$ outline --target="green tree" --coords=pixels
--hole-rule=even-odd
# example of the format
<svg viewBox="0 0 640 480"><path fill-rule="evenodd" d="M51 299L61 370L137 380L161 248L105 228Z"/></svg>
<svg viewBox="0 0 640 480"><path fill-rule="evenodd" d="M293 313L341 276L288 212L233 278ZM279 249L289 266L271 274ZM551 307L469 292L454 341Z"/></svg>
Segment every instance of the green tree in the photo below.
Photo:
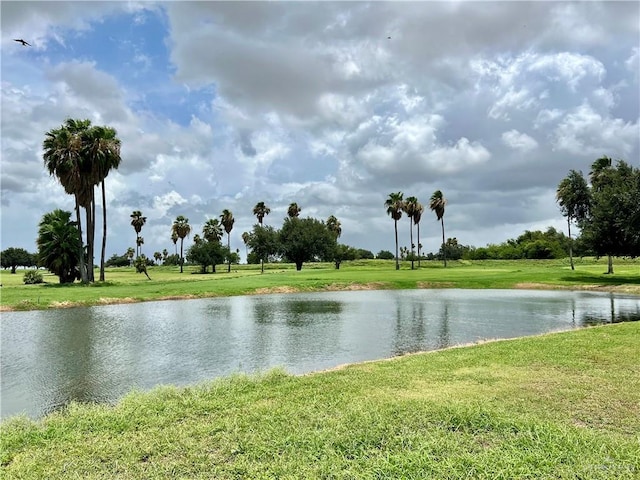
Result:
<svg viewBox="0 0 640 480"><path fill-rule="evenodd" d="M256 215L259 224L262 225L264 217L270 213L270 211L271 211L269 207L265 205L265 203L261 201L256 204L253 209L253 214Z"/></svg>
<svg viewBox="0 0 640 480"><path fill-rule="evenodd" d="M590 174L591 186L591 202L588 215L578 223L587 244L591 246L598 255L608 255L608 274L614 274L612 256L617 255L629 255L636 256L640 251L640 225L637 220L640 208L640 169L633 167L621 160L617 161L615 166L609 157L601 157L593 163Z"/></svg>
<svg viewBox="0 0 640 480"><path fill-rule="evenodd" d="M328 230L324 222L311 218L302 219L295 217L287 217L279 234L280 252L286 260L293 262L296 266L296 270L301 270L303 263L314 260L318 258L327 258L331 256L335 250L336 244L336 239L334 234Z"/></svg>
<svg viewBox="0 0 640 480"><path fill-rule="evenodd" d="M156 263L159 263L162 258L162 253L158 251L154 252L153 256Z"/></svg>
<svg viewBox="0 0 640 480"><path fill-rule="evenodd" d="M235 220L231 211L225 208L220 216L220 221L224 229L227 234L227 249L231 252L230 245L230 232L232 231ZM231 267L231 259L229 256L228 261L228 273L230 273Z"/></svg>
<svg viewBox="0 0 640 480"><path fill-rule="evenodd" d="M209 265L212 265L213 271L215 273L217 264L222 264L227 256L228 258L228 250L220 244L220 242L216 240L211 241L203 240L191 246L187 251L186 257L189 262L200 265L202 274L207 273L207 269Z"/></svg>
<svg viewBox="0 0 640 480"><path fill-rule="evenodd" d="M384 250L382 250L378 252L376 256L377 259L390 260L394 259L394 256L392 252Z"/></svg>
<svg viewBox="0 0 640 480"><path fill-rule="evenodd" d="M101 252L101 256L99 280L105 282L105 262L107 229L107 218L105 184L105 180L111 170L118 169L121 162L120 150L121 142L117 137L117 133L115 129L104 126L95 126L89 131L88 145L89 153L93 160L92 174L95 184L101 184L103 226Z"/></svg>
<svg viewBox="0 0 640 480"><path fill-rule="evenodd" d="M188 222L189 222L188 218L181 215L179 215L174 222L172 226L172 235L175 234L179 238L181 243L180 252L180 273L183 273L184 257L183 252L183 248L184 238L189 235L191 231L191 227Z"/></svg>
<svg viewBox="0 0 640 480"><path fill-rule="evenodd" d="M411 269L414 270L414 252L413 231L413 227L415 216L417 212L419 204L418 200L415 196L411 196L406 198L403 204L403 210L406 214L409 220L410 226L410 232L411 254Z"/></svg>
<svg viewBox="0 0 640 480"><path fill-rule="evenodd" d="M403 192L398 192L396 193L391 193L385 202L386 211L389 216L394 220L395 236L395 247L396 251L395 255L396 265L396 270L399 270L399 253L398 238L397 223L402 216L404 202L403 201Z"/></svg>
<svg viewBox="0 0 640 480"><path fill-rule="evenodd" d="M297 203L294 202L289 205L287 212L288 217L291 218L297 218L299 215L302 209L299 207Z"/></svg>
<svg viewBox="0 0 640 480"><path fill-rule="evenodd" d="M139 240L141 231L146 222L147 218L142 215L141 211L135 209L130 216L132 221L130 222L134 229L136 233L136 243L137 247L136 252L136 257L140 255L140 245Z"/></svg>
<svg viewBox="0 0 640 480"><path fill-rule="evenodd" d="M103 219L103 236L101 257L100 280L104 281L104 254L106 246L106 213L105 180L109 172L120 165L120 143L115 130L109 127L92 126L90 120L80 120L68 119L60 128L51 130L45 134L43 160L49 173L56 176L67 193L75 196L76 220L80 241L80 247L83 251L82 228L79 215L79 209L84 207L86 215L86 230L88 269L85 264L84 255L80 254L80 269L83 282L93 281L95 222L95 186L102 184Z"/></svg>
<svg viewBox="0 0 640 480"><path fill-rule="evenodd" d="M261 266L261 272L264 273L264 261L268 259L269 256L277 254L280 249L279 246L278 232L273 227L256 224L249 236L247 244L251 249L251 254L247 256L247 262L249 263L250 256L259 259Z"/></svg>
<svg viewBox="0 0 640 480"><path fill-rule="evenodd" d="M76 223L71 220L71 212L57 209L44 215L39 224L37 240L39 263L60 278L59 283L71 283L75 280L80 258L81 244L78 234Z"/></svg>
<svg viewBox="0 0 640 480"><path fill-rule="evenodd" d="M441 222L442 232L442 250L444 254L443 258L445 268L447 265L446 255L445 238L444 219L443 219L445 212L445 206L447 202L440 190L436 190L431 196L429 206L431 210L435 212L437 219Z"/></svg>
<svg viewBox="0 0 640 480"><path fill-rule="evenodd" d="M22 248L9 247L0 253L0 260L2 268L11 268L11 274L15 274L18 266L27 267L34 266L33 260L33 255L26 250Z"/></svg>
<svg viewBox="0 0 640 480"><path fill-rule="evenodd" d="M589 187L581 172L574 170L570 170L569 175L559 183L556 193L556 198L563 216L567 217L567 222L569 241L569 252L571 269L575 270L573 259L573 241L571 233L571 221L582 221L588 215L591 201Z"/></svg>
<svg viewBox="0 0 640 480"><path fill-rule="evenodd" d="M246 232L243 232L241 237L242 237L243 242L245 245L245 254L248 259L248 256L248 242L250 238L250 233L245 231ZM248 260L247 259L247 264L248 262Z"/></svg>
<svg viewBox="0 0 640 480"><path fill-rule="evenodd" d="M421 217L424 211L424 206L419 202L417 202L415 208L413 216L413 221L417 228L417 249L418 265L419 269L421 265L421 251L422 245L420 242L420 225Z"/></svg>
<svg viewBox="0 0 640 480"><path fill-rule="evenodd" d="M135 250L131 247L129 247L126 252L126 255L129 260L129 265L132 265L132 262L135 255Z"/></svg>
<svg viewBox="0 0 640 480"><path fill-rule="evenodd" d="M223 229L220 222L217 218L214 218L207 220L203 227L203 237L208 241L213 242L217 241L218 242L222 239L223 233Z"/></svg>
<svg viewBox="0 0 640 480"><path fill-rule="evenodd" d="M177 254L177 241L179 238L179 237L176 232L172 230L171 239L174 245L175 253L176 256Z"/></svg>

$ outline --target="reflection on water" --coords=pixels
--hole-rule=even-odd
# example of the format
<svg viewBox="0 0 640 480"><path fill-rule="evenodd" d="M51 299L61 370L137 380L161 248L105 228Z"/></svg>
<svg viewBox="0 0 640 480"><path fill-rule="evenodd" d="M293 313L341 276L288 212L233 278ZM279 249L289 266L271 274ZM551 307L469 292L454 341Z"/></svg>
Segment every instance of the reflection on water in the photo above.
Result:
<svg viewBox="0 0 640 480"><path fill-rule="evenodd" d="M36 417L56 409L72 401L113 402L132 389L148 389L159 384L189 384L236 372L253 372L280 366L295 374L333 367L340 364L390 357L416 351L436 349L489 338L508 338L588 325L640 320L640 302L638 297L597 293L496 290L453 290L369 291L274 295L144 303L44 311L3 313L1 320L1 417L23 412Z"/></svg>

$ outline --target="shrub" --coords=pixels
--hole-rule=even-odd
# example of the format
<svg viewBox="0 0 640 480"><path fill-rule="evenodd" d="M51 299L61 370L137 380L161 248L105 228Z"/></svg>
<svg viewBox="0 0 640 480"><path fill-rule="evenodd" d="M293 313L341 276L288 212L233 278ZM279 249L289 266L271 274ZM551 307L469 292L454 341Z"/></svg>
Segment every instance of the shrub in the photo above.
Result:
<svg viewBox="0 0 640 480"><path fill-rule="evenodd" d="M38 284L43 282L43 278L41 273L35 270L30 270L26 272L25 273L23 278L24 284Z"/></svg>

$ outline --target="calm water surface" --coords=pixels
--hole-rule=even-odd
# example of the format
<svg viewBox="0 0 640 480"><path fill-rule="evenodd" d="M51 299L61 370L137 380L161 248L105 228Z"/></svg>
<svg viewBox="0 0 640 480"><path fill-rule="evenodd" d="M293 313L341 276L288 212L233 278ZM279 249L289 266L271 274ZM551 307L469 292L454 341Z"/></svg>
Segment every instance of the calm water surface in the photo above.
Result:
<svg viewBox="0 0 640 480"><path fill-rule="evenodd" d="M415 351L435 349L490 338L509 338L595 324L640 319L639 297L588 292L448 289L442 290L328 292L155 302L43 311L3 313L0 321L1 352L0 414L3 418L20 413L37 418L72 401L114 402L132 389L149 389L160 384L186 385L236 372L255 372L279 366L294 374L329 368L346 363L385 358Z"/></svg>

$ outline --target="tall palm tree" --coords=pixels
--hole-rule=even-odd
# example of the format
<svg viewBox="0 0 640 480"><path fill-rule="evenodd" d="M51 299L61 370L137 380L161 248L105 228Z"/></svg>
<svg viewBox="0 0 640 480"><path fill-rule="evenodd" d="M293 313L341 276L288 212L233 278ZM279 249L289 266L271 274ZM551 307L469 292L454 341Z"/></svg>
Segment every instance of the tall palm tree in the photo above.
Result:
<svg viewBox="0 0 640 480"><path fill-rule="evenodd" d="M117 133L115 129L109 127L99 126L94 126L89 133L89 142L88 147L91 158L93 158L93 179L96 184L101 183L103 227L101 251L100 272L99 280L104 282L105 278L104 274L107 230L106 196L105 189L105 180L111 170L118 169L121 162L120 150L121 142L117 137Z"/></svg>
<svg viewBox="0 0 640 480"><path fill-rule="evenodd" d="M446 255L445 232L444 226L444 222L443 218L445 213L445 206L447 202L440 190L436 190L431 196L429 206L431 210L435 212L437 219L441 222L442 232L442 247L444 263L445 268L447 266Z"/></svg>
<svg viewBox="0 0 640 480"><path fill-rule="evenodd" d="M256 215L258 221L260 225L262 225L264 217L270 213L270 208L266 206L264 202L259 202L254 206L253 210L253 214Z"/></svg>
<svg viewBox="0 0 640 480"><path fill-rule="evenodd" d="M335 235L336 239L340 237L341 233L341 225L340 221L334 216L332 215L330 216L329 216L326 222L326 225L329 231L333 233Z"/></svg>
<svg viewBox="0 0 640 480"><path fill-rule="evenodd" d="M219 242L223 235L223 230L221 224L217 218L214 218L207 220L203 227L203 235L206 240L210 242Z"/></svg>
<svg viewBox="0 0 640 480"><path fill-rule="evenodd" d="M246 231L242 233L242 239L245 245L245 251L247 262L248 264L248 243L250 239L250 235L248 231L247 233Z"/></svg>
<svg viewBox="0 0 640 480"><path fill-rule="evenodd" d="M160 263L159 262L162 258L162 253L158 251L157 251L155 252L154 252L153 256L156 263Z"/></svg>
<svg viewBox="0 0 640 480"><path fill-rule="evenodd" d="M298 217L302 209L297 205L298 204L294 202L289 205L287 213L289 218L294 218Z"/></svg>
<svg viewBox="0 0 640 480"><path fill-rule="evenodd" d="M397 221L402 217L403 207L403 192L398 192L396 193L391 193L385 202L386 211L391 217L394 221L395 235L395 248L396 270L399 270L399 261L398 242Z"/></svg>
<svg viewBox="0 0 640 480"><path fill-rule="evenodd" d="M230 272L231 266L230 233L232 230L235 220L231 211L225 208L220 216L221 222L227 235L228 241L228 249L229 253L228 264L228 273Z"/></svg>
<svg viewBox="0 0 640 480"><path fill-rule="evenodd" d="M162 258L163 262L166 261L166 260L168 256L168 251L165 247L165 249L163 249L162 254Z"/></svg>
<svg viewBox="0 0 640 480"><path fill-rule="evenodd" d="M188 222L189 222L188 218L181 215L179 215L174 222L172 226L172 234L176 235L180 238L181 242L180 255L180 273L183 273L183 266L184 262L183 253L183 246L184 238L189 235L191 231L191 227Z"/></svg>
<svg viewBox="0 0 640 480"><path fill-rule="evenodd" d="M411 196L406 198L404 202L403 209L409 219L410 225L410 234L411 256L411 269L414 270L414 253L413 230L414 218L416 210L418 204L418 200L415 196Z"/></svg>
<svg viewBox="0 0 640 480"><path fill-rule="evenodd" d="M89 278L85 260L83 241L82 224L80 216L80 208L85 206L86 195L82 187L82 174L85 169L82 142L79 133L89 128L90 120L80 121L69 119L61 127L48 131L45 135L45 139L43 143L43 158L45 167L51 176L55 176L68 194L74 195L76 220L79 239L79 262L81 279L82 283L88 283Z"/></svg>
<svg viewBox="0 0 640 480"><path fill-rule="evenodd" d="M137 250L141 255L142 251L141 253L141 247L144 243L144 239L142 236L138 236L136 240ZM138 256L140 256L139 254Z"/></svg>
<svg viewBox="0 0 640 480"><path fill-rule="evenodd" d="M136 244L138 244L137 240L139 237L141 231L146 222L146 217L142 216L141 211L135 209L130 216L131 220L130 224L132 225L136 233ZM139 247L136 252L136 257L140 255Z"/></svg>
<svg viewBox="0 0 640 480"><path fill-rule="evenodd" d="M175 250L175 255L177 255L177 241L179 237L176 232L172 230L171 239L174 244Z"/></svg>
<svg viewBox="0 0 640 480"><path fill-rule="evenodd" d="M556 198L563 216L567 216L567 222L569 241L570 267L574 270L574 265L572 253L573 239L571 235L571 220L578 221L586 217L589 211L590 199L589 187L581 172L574 170L570 170L569 175L559 183L556 193Z"/></svg>
<svg viewBox="0 0 640 480"><path fill-rule="evenodd" d="M420 242L420 223L422 214L424 211L424 206L419 202L417 202L416 205L413 217L413 222L417 228L417 247L418 265L419 269L421 265L421 248L422 246Z"/></svg>

